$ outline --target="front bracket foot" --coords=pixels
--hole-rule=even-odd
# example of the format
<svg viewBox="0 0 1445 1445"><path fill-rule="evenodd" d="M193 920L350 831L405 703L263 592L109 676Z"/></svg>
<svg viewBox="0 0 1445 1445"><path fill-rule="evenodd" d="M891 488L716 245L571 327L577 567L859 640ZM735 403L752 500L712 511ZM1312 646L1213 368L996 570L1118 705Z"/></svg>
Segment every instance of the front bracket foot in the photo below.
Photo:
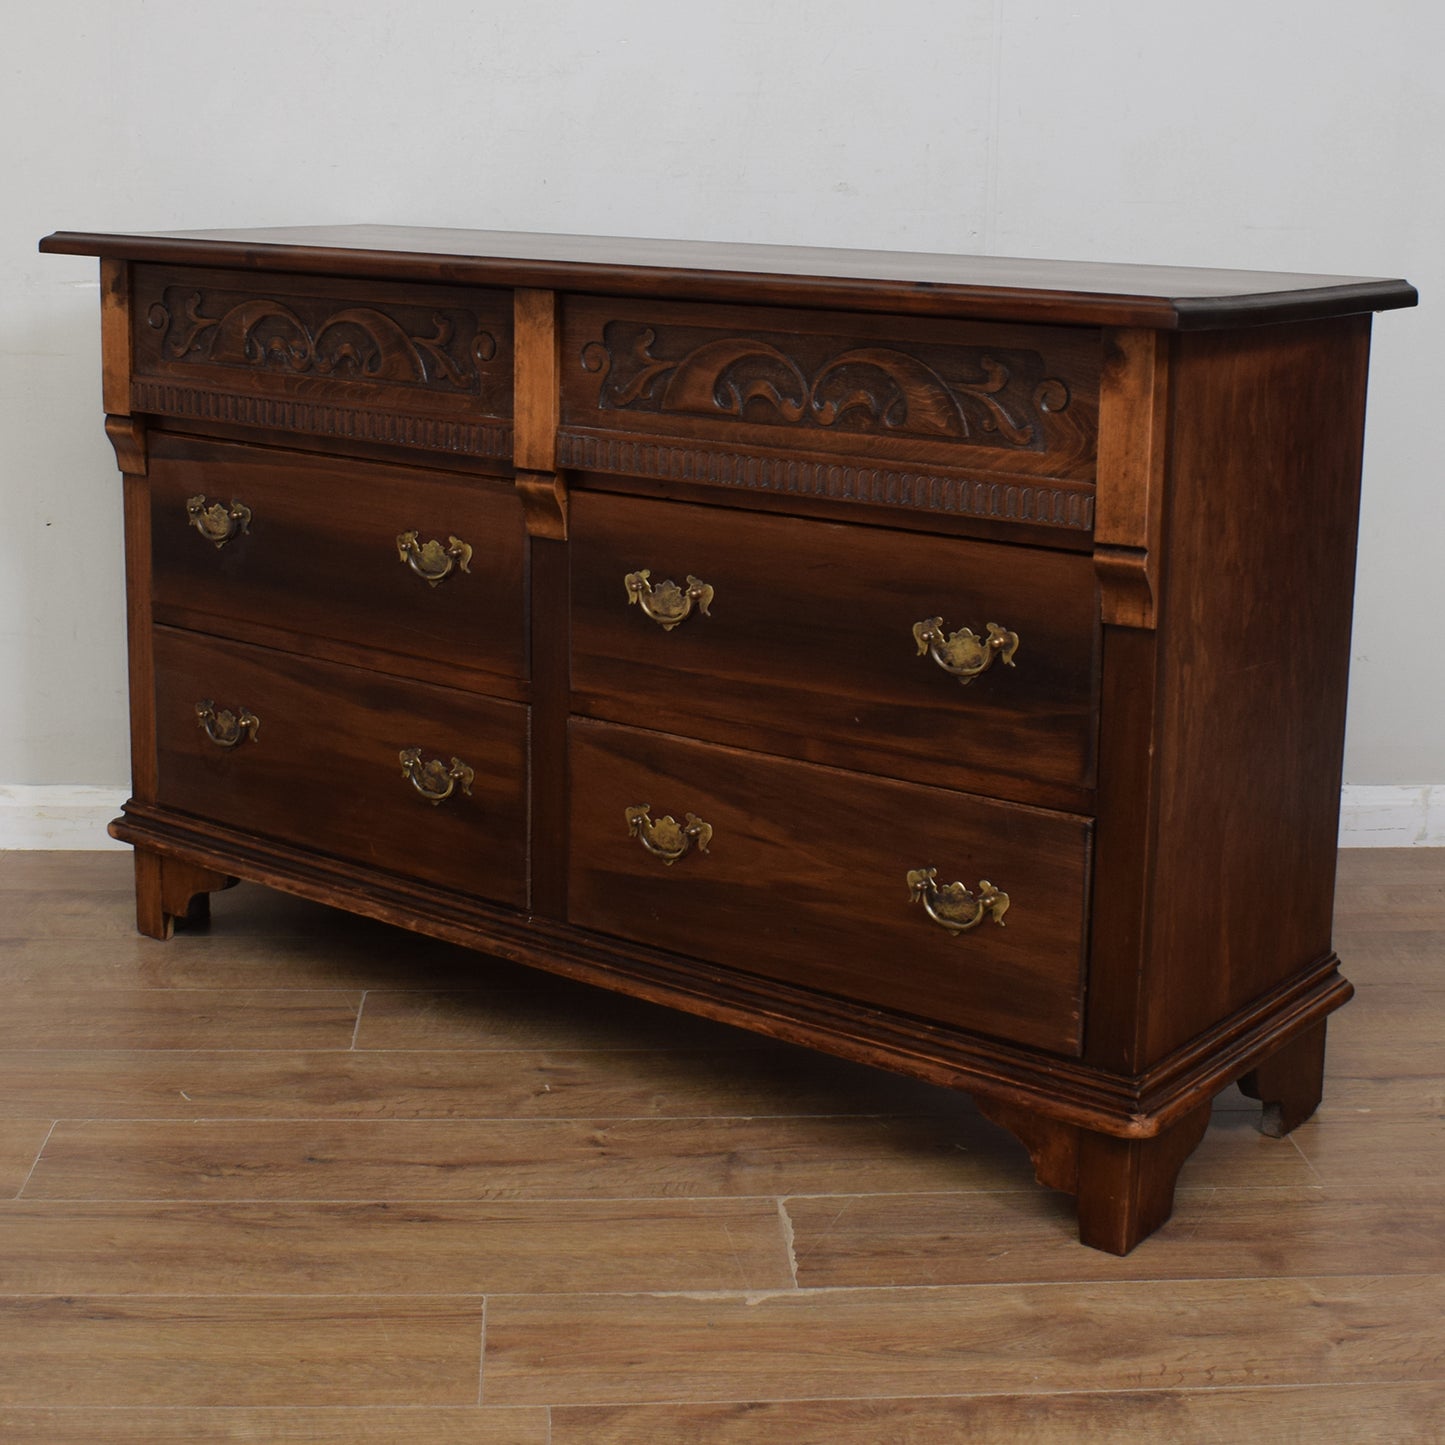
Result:
<svg viewBox="0 0 1445 1445"><path fill-rule="evenodd" d="M171 938L178 921L183 927L202 928L210 922L209 893L234 886L236 879L190 862L137 847L134 854L136 891L137 929L144 935L163 940Z"/></svg>
<svg viewBox="0 0 1445 1445"><path fill-rule="evenodd" d="M1281 1139L1312 1116L1319 1104L1322 1096L1327 1021L1321 1020L1255 1066L1238 1081L1240 1092L1262 1103L1261 1133Z"/></svg>
<svg viewBox="0 0 1445 1445"><path fill-rule="evenodd" d="M1201 1140L1209 1122L1211 1107L1207 1100L1155 1136L1147 1138L1120 1138L1058 1121L1022 1106L981 1098L977 1102L984 1115L1016 1135L1029 1151L1039 1183L1076 1196L1079 1237L1082 1243L1112 1254L1125 1255L1168 1220L1172 1212L1175 1186L1180 1169Z"/></svg>

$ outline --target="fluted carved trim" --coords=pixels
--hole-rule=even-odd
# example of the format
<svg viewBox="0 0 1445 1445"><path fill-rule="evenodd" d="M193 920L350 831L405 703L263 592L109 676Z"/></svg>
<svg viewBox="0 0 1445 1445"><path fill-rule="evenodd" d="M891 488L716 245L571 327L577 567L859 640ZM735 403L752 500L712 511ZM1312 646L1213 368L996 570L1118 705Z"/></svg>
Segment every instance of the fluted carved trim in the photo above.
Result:
<svg viewBox="0 0 1445 1445"><path fill-rule="evenodd" d="M1088 533L1093 526L1093 491L1089 485L980 478L933 471L861 466L844 462L822 462L694 444L684 446L657 441L564 430L558 435L558 465L574 469L696 483L836 501L853 501L944 515L973 516L997 521L1022 522Z"/></svg>
<svg viewBox="0 0 1445 1445"><path fill-rule="evenodd" d="M360 441L493 458L508 458L512 448L512 427L502 422L466 423L386 411L208 390L136 378L132 384L132 407L138 412L343 438Z"/></svg>

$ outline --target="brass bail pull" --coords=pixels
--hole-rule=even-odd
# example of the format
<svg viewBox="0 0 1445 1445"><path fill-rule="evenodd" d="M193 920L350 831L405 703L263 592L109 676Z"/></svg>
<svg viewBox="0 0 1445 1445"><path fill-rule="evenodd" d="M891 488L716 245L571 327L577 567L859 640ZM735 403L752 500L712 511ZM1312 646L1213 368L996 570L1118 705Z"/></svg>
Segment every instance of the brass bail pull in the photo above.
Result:
<svg viewBox="0 0 1445 1445"><path fill-rule="evenodd" d="M648 617L670 632L692 614L695 606L701 616L710 616L710 607L714 597L714 588L695 576L687 575L685 589L670 579L653 585L649 568L625 575L624 582L629 605L637 604Z"/></svg>
<svg viewBox="0 0 1445 1445"><path fill-rule="evenodd" d="M1019 643L1018 635L994 622L986 623L986 636L981 638L968 627L946 635L941 616L917 622L912 629L919 656L929 655L940 668L966 685L987 670L997 657L1004 666L1012 668Z"/></svg>
<svg viewBox="0 0 1445 1445"><path fill-rule="evenodd" d="M921 903L929 917L952 935L972 931L990 915L996 924L1003 927L1003 917L1010 905L1009 895L985 880L980 882L975 893L959 881L939 887L936 883L937 868L909 870L906 876L910 902Z"/></svg>
<svg viewBox="0 0 1445 1445"><path fill-rule="evenodd" d="M252 512L246 505L234 498L228 504L218 501L210 502L203 493L187 498L185 505L188 522L203 537L219 549L236 537L248 533Z"/></svg>
<svg viewBox="0 0 1445 1445"><path fill-rule="evenodd" d="M432 587L437 586L455 570L469 574L473 548L454 535L449 536L445 545L435 539L422 543L416 530L397 535L396 542L399 559Z"/></svg>
<svg viewBox="0 0 1445 1445"><path fill-rule="evenodd" d="M259 731L259 717L244 706L236 711L217 708L213 699L198 701L194 710L199 724L214 745L224 748L233 748L245 741L255 741Z"/></svg>
<svg viewBox="0 0 1445 1445"><path fill-rule="evenodd" d="M470 796L475 770L455 756L449 763L439 758L423 759L422 751L418 746L402 750L398 755L403 777L410 781L418 793L432 805L438 805L452 796L459 784L464 795Z"/></svg>
<svg viewBox="0 0 1445 1445"><path fill-rule="evenodd" d="M696 847L698 852L706 853L713 834L712 827L692 812L686 813L684 823L680 824L670 815L654 820L650 817L650 804L628 806L624 811L630 837L637 838L648 851L670 866Z"/></svg>

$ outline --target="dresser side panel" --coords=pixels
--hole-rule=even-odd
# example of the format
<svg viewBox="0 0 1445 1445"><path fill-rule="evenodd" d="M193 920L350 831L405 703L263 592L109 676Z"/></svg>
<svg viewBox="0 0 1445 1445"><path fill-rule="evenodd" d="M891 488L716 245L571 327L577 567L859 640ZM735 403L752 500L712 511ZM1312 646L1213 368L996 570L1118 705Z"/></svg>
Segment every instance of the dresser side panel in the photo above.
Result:
<svg viewBox="0 0 1445 1445"><path fill-rule="evenodd" d="M1329 956L1370 320L1360 317L1178 338L1173 359L1161 648L1162 700L1155 738L1159 768L1143 989L1142 1066L1147 1066L1288 978Z"/></svg>

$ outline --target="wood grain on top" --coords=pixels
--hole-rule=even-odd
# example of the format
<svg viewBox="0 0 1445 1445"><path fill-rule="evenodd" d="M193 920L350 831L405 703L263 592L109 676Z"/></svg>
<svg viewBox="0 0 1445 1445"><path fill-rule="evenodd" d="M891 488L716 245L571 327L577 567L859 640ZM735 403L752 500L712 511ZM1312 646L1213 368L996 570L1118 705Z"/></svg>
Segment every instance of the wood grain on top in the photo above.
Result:
<svg viewBox="0 0 1445 1445"><path fill-rule="evenodd" d="M1187 329L1331 316L1415 305L1416 291L1404 280L826 248L369 225L346 225L131 234L56 232L39 243L44 252L251 269L589 291L607 294L840 306L928 314Z"/></svg>

